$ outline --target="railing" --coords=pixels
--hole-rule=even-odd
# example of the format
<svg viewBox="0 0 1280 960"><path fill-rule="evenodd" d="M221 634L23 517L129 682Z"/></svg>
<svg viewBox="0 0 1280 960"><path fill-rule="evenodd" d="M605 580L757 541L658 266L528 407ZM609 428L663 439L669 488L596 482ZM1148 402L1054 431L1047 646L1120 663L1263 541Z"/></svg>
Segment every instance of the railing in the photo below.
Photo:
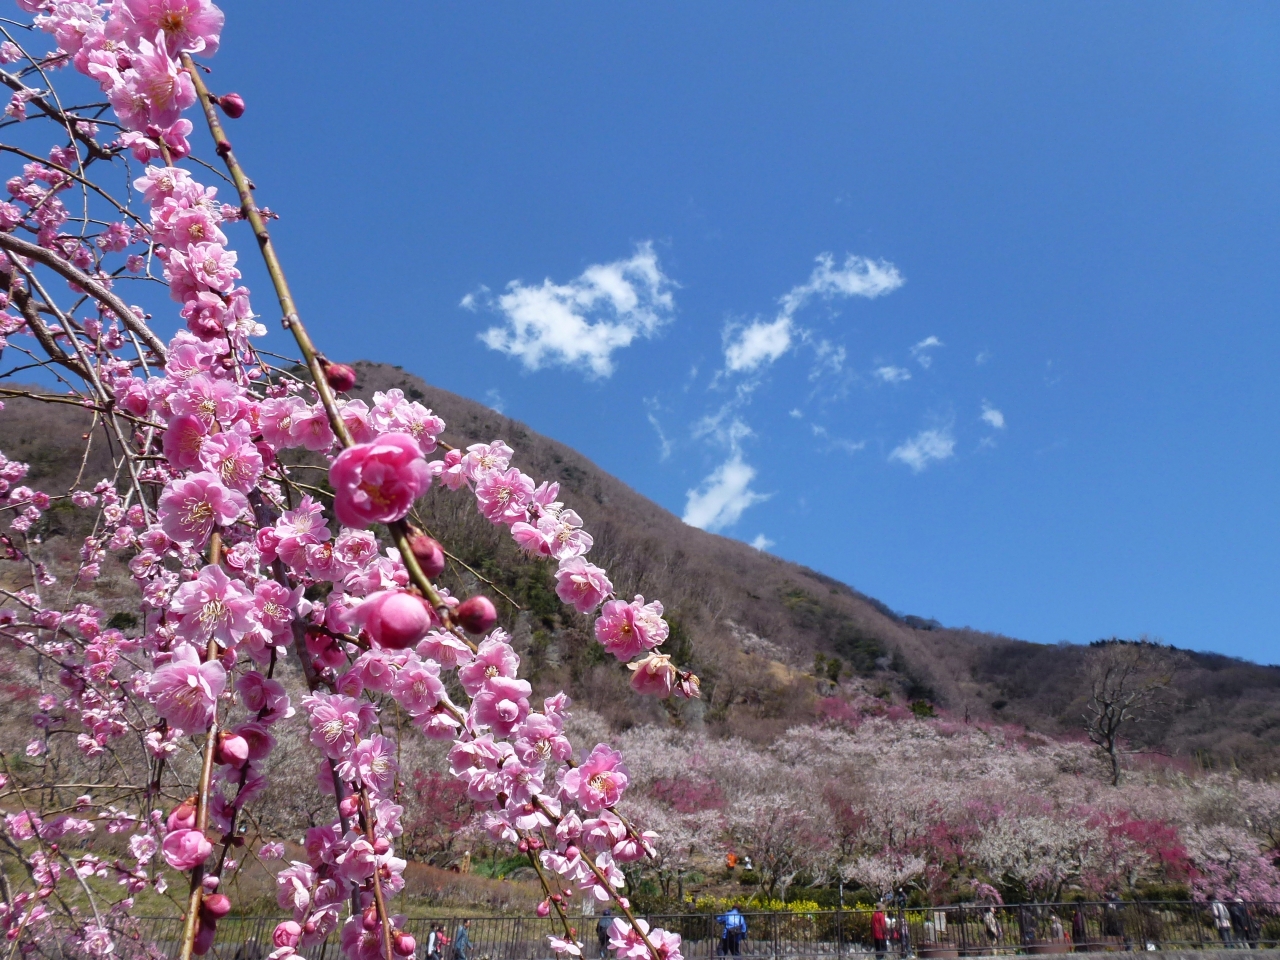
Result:
<svg viewBox="0 0 1280 960"><path fill-rule="evenodd" d="M746 913L747 935L737 945L736 955L757 960L805 960L823 958L945 958L1081 952L1280 947L1280 902L1228 903L1230 927L1217 922L1209 904L1185 902L1118 902L1031 904L991 907L975 905L885 909L887 938L879 945L873 937L873 910L835 910L806 913ZM533 917L477 917L471 917L469 960L551 960L546 936L564 933L553 920ZM175 918L128 918L117 923L115 959L122 960L168 960L175 955L182 922ZM282 917L228 917L221 921L210 960L264 960L273 949L272 932ZM703 914L647 915L650 924L680 933L686 960L703 960L733 952L714 916ZM418 940L418 960L424 960L430 924L442 922L449 937L455 937L462 918L420 917L408 919L404 928ZM343 960L337 931L324 942L298 951L308 960ZM597 956L596 917L579 917L574 920L588 960ZM81 954L66 943L39 942L34 956L68 960ZM451 947L444 952L444 960L455 960Z"/></svg>

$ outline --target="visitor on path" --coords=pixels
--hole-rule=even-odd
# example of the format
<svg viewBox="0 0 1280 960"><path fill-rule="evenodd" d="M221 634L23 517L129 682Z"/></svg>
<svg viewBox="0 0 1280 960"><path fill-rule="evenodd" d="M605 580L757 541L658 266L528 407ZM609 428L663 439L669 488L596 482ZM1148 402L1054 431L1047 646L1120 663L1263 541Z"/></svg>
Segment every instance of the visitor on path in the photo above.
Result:
<svg viewBox="0 0 1280 960"><path fill-rule="evenodd" d="M453 954L454 960L470 960L471 942L469 936L469 930L472 920L468 918L461 922L454 937L453 946Z"/></svg>
<svg viewBox="0 0 1280 960"><path fill-rule="evenodd" d="M1089 948L1087 924L1083 908L1077 905L1072 918L1072 939L1075 952L1088 952Z"/></svg>
<svg viewBox="0 0 1280 960"><path fill-rule="evenodd" d="M1225 904L1220 900L1215 899L1211 905L1211 913L1218 933L1223 943L1229 946L1232 945L1232 924L1230 914Z"/></svg>
<svg viewBox="0 0 1280 960"><path fill-rule="evenodd" d="M612 919L611 909L606 908L596 926L599 950L598 956L600 960L605 960L608 954Z"/></svg>
<svg viewBox="0 0 1280 960"><path fill-rule="evenodd" d="M888 933L888 924L883 902L879 902L872 918L872 937L877 960L884 960L887 951Z"/></svg>
<svg viewBox="0 0 1280 960"><path fill-rule="evenodd" d="M434 922L430 924L426 947L426 960L442 960L440 929L441 925Z"/></svg>
<svg viewBox="0 0 1280 960"><path fill-rule="evenodd" d="M994 906L989 906L983 919L984 930L990 946L994 950L999 944L1003 936L1003 930L996 913Z"/></svg>
<svg viewBox="0 0 1280 960"><path fill-rule="evenodd" d="M1230 917L1233 936L1238 948L1243 949L1247 946L1251 949L1256 949L1258 937L1251 913L1242 898L1237 897L1228 907L1228 913Z"/></svg>
<svg viewBox="0 0 1280 960"><path fill-rule="evenodd" d="M728 955L739 956L741 951L741 943L747 934L747 922L740 906L735 904L724 914L716 917L716 922L724 925L721 940L721 955Z"/></svg>

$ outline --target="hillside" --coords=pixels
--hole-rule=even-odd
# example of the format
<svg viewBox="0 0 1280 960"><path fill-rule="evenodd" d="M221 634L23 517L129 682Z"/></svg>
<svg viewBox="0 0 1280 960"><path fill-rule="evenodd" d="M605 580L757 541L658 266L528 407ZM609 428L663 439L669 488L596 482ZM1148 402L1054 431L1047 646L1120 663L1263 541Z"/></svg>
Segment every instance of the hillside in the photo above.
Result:
<svg viewBox="0 0 1280 960"><path fill-rule="evenodd" d="M550 568L525 558L476 513L468 497L434 488L420 505L421 520L458 560L445 574L446 582L473 587L475 574L492 581L510 600L499 607L539 691L563 685L620 730L645 722L666 722L769 741L833 700L875 697L899 703L924 700L957 719L1019 725L1050 734L1079 733L1083 705L1080 672L1085 646L1035 644L901 614L847 585L727 538L697 530L595 466L579 453L481 405L433 386L395 367L358 361L359 384L353 395L369 399L375 391L398 388L438 412L449 425L443 439L458 446L502 437L516 450L515 464L536 478L559 481L563 500L580 513L596 541L590 557L609 570L619 594L662 599L673 627L668 650L702 675L704 699L676 709L624 694L625 676L589 638L590 622L564 609L550 589ZM1162 722L1144 728L1139 746L1210 767L1237 765L1266 773L1280 768L1280 670L1213 654L1190 653L1176 678L1177 700ZM66 488L79 470L88 418L75 407L46 405L17 399L0 414L0 451L33 464L31 478L53 493ZM98 434L84 475L90 482L110 469ZM49 543L61 533L54 515ZM77 549L66 539L67 557Z"/></svg>

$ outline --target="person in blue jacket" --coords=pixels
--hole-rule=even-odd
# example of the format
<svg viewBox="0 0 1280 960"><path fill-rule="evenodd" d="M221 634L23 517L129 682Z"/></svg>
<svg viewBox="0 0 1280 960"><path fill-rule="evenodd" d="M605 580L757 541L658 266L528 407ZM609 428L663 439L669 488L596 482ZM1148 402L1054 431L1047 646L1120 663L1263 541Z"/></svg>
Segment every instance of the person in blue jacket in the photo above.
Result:
<svg viewBox="0 0 1280 960"><path fill-rule="evenodd" d="M716 921L723 926L721 941L721 955L728 955L739 956L741 952L741 944L747 935L747 922L740 906L735 904L729 911L716 917Z"/></svg>

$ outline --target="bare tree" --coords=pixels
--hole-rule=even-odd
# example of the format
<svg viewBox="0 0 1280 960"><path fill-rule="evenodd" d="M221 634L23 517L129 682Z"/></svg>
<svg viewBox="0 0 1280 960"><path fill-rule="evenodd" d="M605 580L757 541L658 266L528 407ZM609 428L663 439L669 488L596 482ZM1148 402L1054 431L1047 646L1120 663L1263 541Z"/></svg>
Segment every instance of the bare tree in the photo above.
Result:
<svg viewBox="0 0 1280 960"><path fill-rule="evenodd" d="M1160 710L1168 704L1168 693L1179 659L1171 649L1145 639L1135 641L1108 640L1093 645L1086 655L1084 674L1089 690L1084 719L1089 739L1105 753L1110 763L1112 786L1119 786L1121 774L1119 753L1126 731L1135 725L1155 719Z"/></svg>

